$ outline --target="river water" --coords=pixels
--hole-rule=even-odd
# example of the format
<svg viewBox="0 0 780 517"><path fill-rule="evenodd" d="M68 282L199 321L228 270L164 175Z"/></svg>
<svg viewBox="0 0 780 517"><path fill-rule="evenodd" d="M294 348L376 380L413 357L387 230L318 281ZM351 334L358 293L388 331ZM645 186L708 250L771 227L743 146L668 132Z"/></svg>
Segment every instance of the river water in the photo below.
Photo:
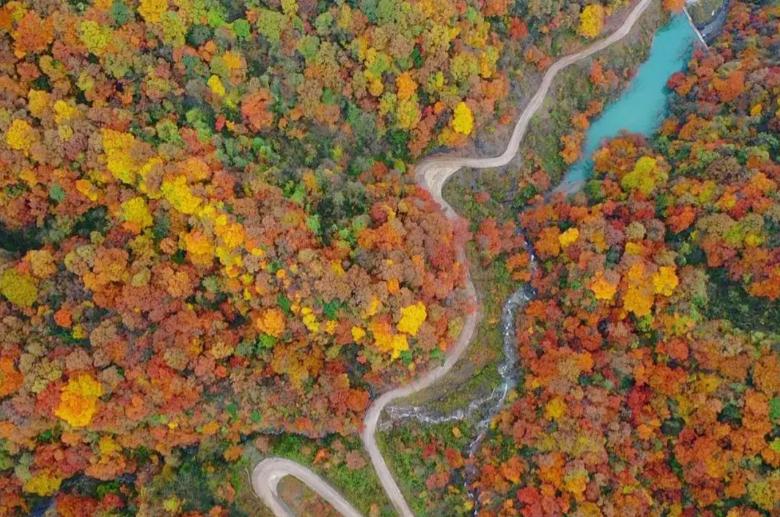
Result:
<svg viewBox="0 0 780 517"><path fill-rule="evenodd" d="M669 91L666 87L667 80L675 73L685 69L697 36L684 15L677 15L656 32L647 60L640 66L636 75L629 86L618 99L611 103L590 126L587 132L581 159L570 167L555 191L574 192L584 184L592 170L593 163L591 157L604 141L625 132L638 133L648 136L652 135L659 126L667 112ZM497 368L502 382L486 396L473 401L466 407L447 414L436 413L423 406L392 406L387 408L387 418L380 427L384 429L394 422L411 419L428 425L476 418L476 435L465 451L470 458L476 453L486 435L491 421L504 405L508 392L515 387L519 379L514 322L517 314L535 294L528 284L523 284L505 303L502 313L503 359ZM469 478L475 473L466 471L467 485ZM533 255L532 267L537 266ZM476 501L476 494L472 492L471 496Z"/></svg>
<svg viewBox="0 0 780 517"><path fill-rule="evenodd" d="M583 158L571 166L557 190L574 191L586 180L592 169L592 155L600 146L603 141L615 137L624 131L643 134L649 136L658 128L667 111L668 97L667 81L675 73L685 69L697 36L685 15L679 15L674 17L656 32L648 58L639 68L637 74L629 86L616 101L610 104L590 126L587 132L582 154Z"/></svg>

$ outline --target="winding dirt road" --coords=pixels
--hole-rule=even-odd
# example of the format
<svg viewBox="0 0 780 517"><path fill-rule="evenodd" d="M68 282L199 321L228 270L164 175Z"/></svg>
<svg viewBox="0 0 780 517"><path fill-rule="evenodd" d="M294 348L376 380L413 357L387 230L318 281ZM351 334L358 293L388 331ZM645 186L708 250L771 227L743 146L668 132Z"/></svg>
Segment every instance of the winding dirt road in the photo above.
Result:
<svg viewBox="0 0 780 517"><path fill-rule="evenodd" d="M448 218L455 220L459 217L454 210L442 197L442 187L448 178L463 167L483 169L505 166L514 157L527 130L531 119L541 107L555 77L561 70L610 46L627 36L637 21L654 0L640 0L620 27L608 37L596 42L580 52L561 58L547 70L538 89L519 117L505 151L500 156L485 158L435 157L421 161L416 167L417 182L430 192L434 200L440 204ZM364 419L364 427L361 438L388 498L402 517L414 517L412 512L377 446L375 434L380 415L386 406L395 400L407 397L429 387L445 375L458 361L468 346L480 315L472 311L468 316L460 336L443 364L429 371L414 381L385 393L373 402ZM360 515L344 497L319 476L307 468L292 461L280 458L268 458L257 465L252 474L252 484L256 493L269 507L277 517L294 517L277 493L278 482L284 475L292 475L304 483L326 500L338 511L348 517ZM469 298L476 299L476 294L471 278L467 275L466 289ZM465 251L462 247L458 252L458 259L465 262Z"/></svg>
<svg viewBox="0 0 780 517"><path fill-rule="evenodd" d="M278 485L281 479L289 475L293 476L306 485L323 499L328 501L335 510L345 517L361 517L360 513L337 491L315 473L306 467L288 459L272 457L261 461L255 468L252 474L252 485L255 492L276 516L293 516L278 494Z"/></svg>

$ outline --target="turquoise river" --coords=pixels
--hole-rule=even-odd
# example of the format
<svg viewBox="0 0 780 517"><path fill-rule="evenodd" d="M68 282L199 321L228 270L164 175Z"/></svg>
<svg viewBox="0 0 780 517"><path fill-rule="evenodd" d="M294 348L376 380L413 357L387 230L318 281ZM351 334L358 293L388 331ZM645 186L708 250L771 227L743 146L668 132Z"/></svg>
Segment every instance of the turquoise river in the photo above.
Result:
<svg viewBox="0 0 780 517"><path fill-rule="evenodd" d="M679 15L674 17L664 26L656 32L648 58L640 67L630 85L616 101L612 102L588 129L581 159L569 169L559 188L568 192L574 190L585 181L592 169L591 157L604 140L614 137L624 131L643 134L649 136L656 130L667 112L668 90L665 84L674 73L685 70L696 36L685 15Z"/></svg>

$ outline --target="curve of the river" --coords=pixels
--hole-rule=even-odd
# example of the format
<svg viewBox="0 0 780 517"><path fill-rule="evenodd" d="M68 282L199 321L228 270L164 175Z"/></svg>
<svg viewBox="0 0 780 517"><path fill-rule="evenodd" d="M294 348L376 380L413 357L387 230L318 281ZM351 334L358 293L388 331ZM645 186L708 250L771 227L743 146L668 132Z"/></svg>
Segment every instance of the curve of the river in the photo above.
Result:
<svg viewBox="0 0 780 517"><path fill-rule="evenodd" d="M442 187L449 177L463 167L480 169L502 167L514 157L533 117L542 105L555 77L560 71L577 62L589 57L626 37L653 0L640 0L617 30L605 39L599 40L580 52L561 58L547 70L538 89L518 118L506 149L500 156L484 158L437 157L424 160L417 165L416 170L418 183L430 192L431 196L443 209L448 218L455 220L459 217L455 211L442 197ZM468 346L474 332L479 316L478 312L470 312L467 316L462 332L443 364L433 369L411 382L387 392L374 401L366 414L361 438L387 496L400 515L404 517L414 517L412 512L378 448L375 437L379 417L386 406L395 400L407 397L429 387L443 377L458 361ZM294 517L276 491L279 480L286 475L294 476L330 503L336 510L349 517L360 515L344 497L313 471L292 461L276 457L263 460L255 468L252 474L252 484L256 493L274 513L278 517ZM476 300L476 293L469 274L467 274L466 289L469 298ZM461 247L458 251L459 260L466 261L465 250Z"/></svg>

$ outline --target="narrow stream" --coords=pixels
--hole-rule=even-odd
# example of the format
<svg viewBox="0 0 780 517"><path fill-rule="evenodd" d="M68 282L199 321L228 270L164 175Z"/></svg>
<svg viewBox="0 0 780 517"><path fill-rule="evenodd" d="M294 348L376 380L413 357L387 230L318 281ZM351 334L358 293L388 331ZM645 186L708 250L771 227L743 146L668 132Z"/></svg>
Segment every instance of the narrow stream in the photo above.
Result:
<svg viewBox="0 0 780 517"><path fill-rule="evenodd" d="M697 36L684 15L677 15L656 32L648 58L639 68L637 75L619 98L608 106L598 119L593 122L589 128L583 149L583 158L571 166L555 191L575 192L581 188L592 170L593 163L591 157L604 140L617 136L624 131L649 135L653 134L662 121L667 111L668 97L667 81L675 73L685 69ZM515 328L516 315L535 295L533 288L528 284L523 284L509 297L502 310L503 358L497 369L502 382L488 395L474 400L467 406L446 414L441 414L430 410L423 406L391 406L386 409L387 416L379 428L386 429L397 421L412 419L424 424L431 425L458 421L476 419L476 436L465 449L467 456L473 459L488 431L490 423L503 406L509 391L517 385L520 371L517 359ZM466 470L466 488L470 485L476 472ZM475 503L474 510L476 515L478 494L470 489L468 493ZM536 257L529 247L532 258L531 268L536 268Z"/></svg>
<svg viewBox="0 0 780 517"><path fill-rule="evenodd" d="M386 409L388 418L382 422L381 429L386 429L396 421L413 419L427 425L433 425L470 419L474 416L478 417L476 428L480 441L493 417L503 405L509 391L517 384L519 373L515 340L515 316L518 309L524 307L535 295L533 288L528 284L522 284L509 298L503 307L501 320L503 348L503 358L497 369L502 382L487 395L473 400L465 407L443 414L428 409L423 406L391 406ZM526 249L531 254L531 268L536 269L536 257L528 245ZM468 447L469 451L477 449L478 444L476 438Z"/></svg>

